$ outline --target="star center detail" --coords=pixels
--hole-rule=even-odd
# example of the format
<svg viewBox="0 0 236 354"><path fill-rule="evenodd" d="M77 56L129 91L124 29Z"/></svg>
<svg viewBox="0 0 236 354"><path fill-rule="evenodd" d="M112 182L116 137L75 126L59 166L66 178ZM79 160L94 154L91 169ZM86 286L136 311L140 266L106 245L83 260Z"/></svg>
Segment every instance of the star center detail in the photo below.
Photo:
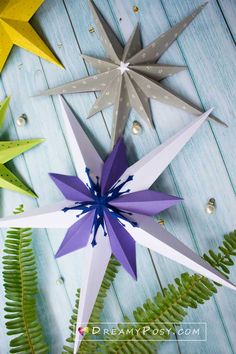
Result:
<svg viewBox="0 0 236 354"><path fill-rule="evenodd" d="M91 230L93 234L93 238L91 243L93 247L97 244L96 239L97 232L100 226L104 229L104 236L108 235L105 229L104 217L104 213L107 209L111 214L113 219L117 219L120 224L124 226L121 220L129 222L133 227L137 226L137 223L129 220L125 215L131 215L133 214L128 212L120 209L109 203L118 198L122 195L130 192L130 190L128 189L122 192L121 191L127 182L131 181L134 176L130 176L122 183L118 180L116 184L106 192L103 192L100 184L99 177L96 177L96 184L93 180L90 175L90 170L86 167L86 173L88 177L88 182L87 187L91 194L92 199L87 201L81 202L76 202L74 206L70 207L66 207L62 210L65 212L72 210L80 210L81 212L77 215L77 219L81 217L85 214L94 211L94 215Z"/></svg>
<svg viewBox="0 0 236 354"><path fill-rule="evenodd" d="M122 61L121 60L120 65L118 68L121 72L122 76L123 75L125 71L129 71L130 69L128 67L130 63L125 63Z"/></svg>

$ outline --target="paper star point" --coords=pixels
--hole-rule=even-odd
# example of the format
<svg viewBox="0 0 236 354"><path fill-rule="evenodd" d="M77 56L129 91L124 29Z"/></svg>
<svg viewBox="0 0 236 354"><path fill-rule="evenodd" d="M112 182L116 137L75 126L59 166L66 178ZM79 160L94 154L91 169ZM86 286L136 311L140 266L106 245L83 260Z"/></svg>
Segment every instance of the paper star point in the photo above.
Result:
<svg viewBox="0 0 236 354"><path fill-rule="evenodd" d="M78 80L69 83L59 87L42 92L41 95L47 95L73 93L80 92L97 91L101 92L89 113L89 117L109 106L114 105L111 146L113 147L117 140L124 130L129 114L132 107L149 126L153 126L152 118L149 100L152 99L162 103L168 104L192 114L198 115L202 113L201 109L190 102L178 96L162 84L161 80L179 72L185 69L186 67L160 64L156 64L156 62L175 40L202 10L206 4L204 4L197 9L190 15L160 36L147 46L142 49L139 26L136 26L130 38L124 47L120 43L115 34L103 17L96 6L93 1L89 0L90 7L94 17L97 28L100 33L103 45L106 52L107 58L102 59L84 55L82 56L84 60L90 64L97 70L97 74ZM210 118L222 124L227 124L210 114Z"/></svg>
<svg viewBox="0 0 236 354"><path fill-rule="evenodd" d="M1 72L14 44L25 49L56 65L63 68L63 66L42 40L38 34L28 22L41 5L44 0L1 0L0 9L0 70Z"/></svg>
<svg viewBox="0 0 236 354"><path fill-rule="evenodd" d="M0 188L4 188L18 192L32 197L37 198L37 195L19 179L7 168L4 164L23 153L31 149L45 140L43 139L35 139L31 140L11 141L0 141Z"/></svg>
<svg viewBox="0 0 236 354"><path fill-rule="evenodd" d="M10 98L11 97L6 97L0 104L0 129L2 126L5 118L5 114L9 104Z"/></svg>
<svg viewBox="0 0 236 354"><path fill-rule="evenodd" d="M113 254L129 274L135 279L137 278L136 249L136 242L144 246L182 264L190 269L219 283L235 290L235 286L209 264L158 224L152 217L158 213L180 202L180 198L150 190L149 188L206 120L211 112L210 110L188 125L133 165L128 166L124 142L122 138L118 140L113 150L104 162L95 150L72 111L63 98L60 98L62 111L76 171L78 176L70 176L53 173L49 174L62 193L64 199L60 202L15 216L0 219L0 227L17 227L62 228L68 229L56 255L60 257L79 249L87 247L86 265L83 272L83 280L81 288L74 353L76 353L83 338L78 332L78 328L87 325L110 258Z"/></svg>

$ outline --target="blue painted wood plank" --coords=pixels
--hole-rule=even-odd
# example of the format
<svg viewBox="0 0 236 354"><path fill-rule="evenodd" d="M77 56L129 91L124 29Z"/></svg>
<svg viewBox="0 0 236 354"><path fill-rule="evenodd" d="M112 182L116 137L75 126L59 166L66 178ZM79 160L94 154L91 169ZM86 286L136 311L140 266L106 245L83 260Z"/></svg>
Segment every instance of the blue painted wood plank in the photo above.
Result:
<svg viewBox="0 0 236 354"><path fill-rule="evenodd" d="M229 125L229 129L221 129L220 125L214 124L211 125L227 169L230 178L235 189L236 182L234 173L236 165L234 155L231 146L234 146L235 138L236 121L235 119L236 113L235 109L236 105L236 83L233 79L236 75L235 58L236 60L236 49L227 27L224 19L216 1L210 1L202 13L199 21L194 22L190 33L192 40L187 36L185 31L179 41L181 49L187 64L195 86L201 98L204 109L211 106L215 107L215 114L225 120ZM164 5L170 19L172 25L192 9L189 3L181 3L178 7L178 13L172 1L165 1ZM201 2L196 0L191 6L197 7ZM207 37L205 34L207 30Z"/></svg>
<svg viewBox="0 0 236 354"><path fill-rule="evenodd" d="M231 222L228 219L225 226L225 220L224 220L224 225L221 225L222 234L219 233L219 222L217 223L215 228L213 224L211 227L214 227L215 230L209 234L209 226L207 230L206 221L208 221L205 216L203 207L211 194L216 195L218 200L218 194L223 206L225 198L231 195L229 205L235 205L235 200L229 180L225 171L224 166L220 158L218 158L218 161L213 161L212 156L218 156L217 146L214 147L214 151L209 151L208 145L214 144L214 140L207 128L203 128L208 130L207 135L200 140L200 142L196 143L195 148L197 153L199 152L200 156L196 156L196 158L192 164L192 170L189 165L179 167L177 172L180 176L176 184L176 181L174 181L176 186L178 186L177 190L181 191L181 195L185 197L185 203L187 199L188 203L186 210L184 211L185 216L187 216L186 224L189 224L191 229L187 230L198 235L198 232L203 233L202 225L204 225L204 234L210 235L210 239L214 237L218 232L218 241L225 230L235 227L235 223L232 216ZM141 27L143 29L143 37L145 45L155 38L157 34L163 32L169 28L168 21L165 20L165 14L161 6L158 6L158 2L140 1L138 3L141 12L138 13L139 20L141 21ZM181 125L183 126L185 116L181 113L177 115L177 112L161 106L157 104L153 105L153 112L159 112L159 119L155 118L156 125L162 141L164 139L176 130L177 126L176 125L177 116L178 120L181 115L182 123L179 124L179 129ZM123 33L125 30L122 26L124 20L125 25L128 23L124 13L128 14L128 18L132 19L133 25L137 20L137 16L132 13L132 5L134 4L131 2L122 3L117 1L114 12L117 15L117 23L119 18L122 18L122 21L119 21L121 28L123 28ZM177 85L178 79L181 83L181 87L186 84L186 90L182 91L183 95L192 99L196 102L198 101L193 87L191 87L189 78L186 77L186 75L182 73L179 78L175 80L174 78L167 80L172 83L173 88L179 87ZM163 62L175 64L185 64L179 55L176 55L176 46L173 46L168 52L169 55L163 56ZM211 323L213 318L217 318L216 308L208 303L207 310L204 309L204 312L207 312L208 322ZM145 131L145 137L137 138L136 136L136 144L135 145L139 147L139 151L143 145L149 147L151 140L149 136L147 137ZM175 232L177 236L182 235L181 239L186 243L189 235L184 231L183 225L174 225L174 230L182 232ZM215 335L213 331L211 333L211 345L218 351L223 342L225 346L225 340L227 342L227 336L223 335L225 339L216 341L213 339ZM222 182L220 178L215 182L215 174L222 176L223 175L227 185L227 191L223 197L221 195L222 192ZM167 274L162 274L164 277L171 279L170 277L172 275L172 278L176 271L179 270L179 267L170 267L166 265L166 273L169 272L169 278ZM198 227L199 231L193 229L192 220L189 221L188 208L193 210L191 217L192 219L195 220L194 228ZM205 345L198 344L198 349L200 353L201 349L206 352ZM198 181L198 193L194 186L197 172L198 171L197 181ZM185 156L184 159L186 159L188 155L188 162L190 162L190 155L192 160L192 152L190 151ZM165 185L166 185L166 174L162 174L161 183L157 183L160 186L165 178ZM228 207L224 205L224 213L227 219L228 217ZM204 185L201 187L203 180L206 185L207 178L209 182L206 186L209 189L204 188ZM145 17L145 14L149 13L148 26L146 25L147 21ZM206 175L204 176L204 167L209 166ZM205 242L206 246L204 246L205 250L209 248L207 242ZM200 196L200 201L198 195L200 190L203 189ZM176 159L179 163L182 155ZM215 186L214 188L211 186L213 179ZM206 219L205 223L200 221L202 218ZM156 20L156 14L159 14L158 21ZM203 170L203 178L201 178L201 170ZM172 188L169 188L168 191L173 193ZM207 140L208 144L205 148L204 145ZM144 152L142 151L138 156L142 156ZM177 215L175 220L181 220ZM162 258L160 264L164 267ZM190 195L186 195L186 191L190 192ZM188 350L188 346L184 346L186 351ZM230 345L227 350L231 352ZM222 326L224 326L222 322L221 329L224 330ZM183 14L180 17L183 18L185 14ZM145 149L145 151L149 151L149 148ZM187 147L184 151L191 148ZM162 113L161 108L165 110ZM172 208L170 212L173 215ZM187 13L191 13L191 9ZM202 132L198 134L198 138ZM220 173L218 169L220 165ZM160 23L163 26L160 28ZM176 166L177 162L173 163ZM218 216L222 217L221 213ZM234 294L230 295L233 298ZM172 51L172 57L170 55ZM201 160L205 162L201 163Z"/></svg>
<svg viewBox="0 0 236 354"><path fill-rule="evenodd" d="M225 116L229 123L229 128L225 132L218 126L212 124L212 129L216 139L216 142L220 150L219 155L223 156L226 172L235 189L234 168L235 159L233 159L232 150L235 143L235 102L236 97L234 93L236 89L234 77L236 76L236 69L234 64L236 55L235 47L222 15L215 1L211 1L202 14L200 19L193 24L193 34L194 47L185 33L180 39L180 47L187 64L189 65L192 78L201 100L204 106L212 103L216 108L216 113L222 117ZM215 244L213 240L217 238L219 243L222 233L235 227L235 220L231 216L230 209L235 209L235 194L231 193L233 199L229 198L230 190L225 191L221 186L225 184L220 180L223 175L223 171L218 170L215 159L215 155L212 150L212 157L210 161L202 163L201 167L211 171L212 177L208 172L208 182L203 184L202 187L214 194L219 203L225 210L220 212L213 222L217 227L209 227L208 238L204 237L202 231L202 227L198 225L197 233L200 247L211 247ZM230 292L224 297L223 292L220 292L216 299L223 323L233 351L235 351L235 338L232 334L232 329L236 327L235 315L228 309L235 306L235 294ZM171 1L164 1L164 6L167 13L172 24L184 16L186 10L190 12L191 8L182 3L178 7L180 14L176 11L177 9ZM197 220L195 215L192 216L193 223L197 224ZM209 337L209 342L213 342L215 337ZM200 2L195 2L195 6L199 6ZM204 224L206 226L207 219L205 217ZM219 234L219 225L221 228L221 234ZM213 190L213 183L215 187L215 193ZM234 274L231 279L235 280ZM207 32L207 37L203 34Z"/></svg>
<svg viewBox="0 0 236 354"><path fill-rule="evenodd" d="M58 288L56 280L61 276L57 266L50 246L47 246L48 243L47 234L44 230L40 231L35 230L33 238L34 240L34 246L39 275L39 287L41 295L39 299L41 318L43 322L49 345L53 348L55 354L58 352L62 345L62 338L67 334L68 330L67 322L71 311L71 306L64 287ZM14 159L14 165L11 163L11 169L15 169L18 174L31 185L31 179L27 169L26 164L31 166L29 170L35 169L36 174L38 170L38 178L40 178L40 168L38 167L43 158L43 154L39 151L40 147L38 147L26 154ZM13 192L1 190L1 201L2 205L1 212L1 216L11 214L14 208L20 204L24 204L26 209L34 208L38 205L35 200L29 198ZM28 133L26 131L30 127L28 126L17 132L14 124L19 112L15 113L19 108L18 104L13 97L10 106L13 113L14 121L10 119L9 110L7 116L8 121L7 135L3 129L3 135L5 139L14 140L20 138L34 137L39 136L39 130L37 129ZM11 73L11 79L6 80L11 87L12 79L13 77ZM31 117L29 113L29 125L31 125L30 121ZM44 184L48 184L48 180L44 180ZM9 63L9 69L12 73L10 62ZM57 294L57 301L55 301L55 294ZM3 76L7 75L7 71L5 71ZM60 321L57 321L60 313ZM9 338L5 338L7 343ZM15 97L18 95L12 95Z"/></svg>
<svg viewBox="0 0 236 354"><path fill-rule="evenodd" d="M225 19L225 20L233 38L234 42L236 42L236 4L235 0L218 0L218 3Z"/></svg>

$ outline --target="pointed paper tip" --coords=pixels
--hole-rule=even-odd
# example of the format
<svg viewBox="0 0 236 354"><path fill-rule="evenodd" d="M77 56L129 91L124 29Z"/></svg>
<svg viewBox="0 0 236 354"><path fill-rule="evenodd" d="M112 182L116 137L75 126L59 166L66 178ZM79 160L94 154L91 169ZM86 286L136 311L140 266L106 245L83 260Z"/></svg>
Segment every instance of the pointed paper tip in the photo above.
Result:
<svg viewBox="0 0 236 354"><path fill-rule="evenodd" d="M206 1L206 2L199 6L194 12L198 12L197 11L201 12L205 7L208 3L210 1Z"/></svg>
<svg viewBox="0 0 236 354"><path fill-rule="evenodd" d="M132 277L136 282L137 280L137 271L136 268L134 272L130 273Z"/></svg>
<svg viewBox="0 0 236 354"><path fill-rule="evenodd" d="M86 62L86 60L88 56L83 54L80 55L82 59Z"/></svg>
<svg viewBox="0 0 236 354"><path fill-rule="evenodd" d="M65 68L63 64L59 61L58 62L56 65L60 68L64 70L65 70Z"/></svg>
<svg viewBox="0 0 236 354"><path fill-rule="evenodd" d="M29 189L30 190L26 192L25 190L24 193L25 194L31 197L36 199L39 198L37 194L33 191Z"/></svg>
<svg viewBox="0 0 236 354"><path fill-rule="evenodd" d="M91 109L86 117L86 119L89 119L97 113L99 112L94 112L93 114L93 108L91 108Z"/></svg>
<svg viewBox="0 0 236 354"><path fill-rule="evenodd" d="M209 115L211 114L214 109L214 107L210 107L212 108L208 109L205 113Z"/></svg>
<svg viewBox="0 0 236 354"><path fill-rule="evenodd" d="M55 255L55 257L56 259L61 257L60 251L59 249Z"/></svg>
<svg viewBox="0 0 236 354"><path fill-rule="evenodd" d="M229 127L227 123L223 122L220 123L225 126L227 129Z"/></svg>
<svg viewBox="0 0 236 354"><path fill-rule="evenodd" d="M38 138L34 139L24 140L20 140L19 142L24 143L25 150L22 152L25 152L42 143L47 139L41 138L36 139Z"/></svg>
<svg viewBox="0 0 236 354"><path fill-rule="evenodd" d="M210 2L208 1L207 1L200 6L203 8Z"/></svg>
<svg viewBox="0 0 236 354"><path fill-rule="evenodd" d="M207 114L208 112L209 118L210 118L216 122L228 128L228 125L223 121L213 115L211 115L211 114L214 109L215 108L213 108L209 109L206 113Z"/></svg>
<svg viewBox="0 0 236 354"><path fill-rule="evenodd" d="M10 96L8 96L0 103L3 104L8 104L11 98L11 94Z"/></svg>
<svg viewBox="0 0 236 354"><path fill-rule="evenodd" d="M1 111L0 125L0 129L1 128L4 122L5 118L6 111L8 107L9 102L11 98L11 96L7 96L1 103L0 101Z"/></svg>
<svg viewBox="0 0 236 354"><path fill-rule="evenodd" d="M62 179L62 178L66 177L66 175L58 173L50 173L52 172L48 173L48 174L52 180L57 182L57 181Z"/></svg>
<svg viewBox="0 0 236 354"><path fill-rule="evenodd" d="M62 244L57 251L55 255L55 257L56 259L61 257L65 255L66 253L63 252L63 249Z"/></svg>
<svg viewBox="0 0 236 354"><path fill-rule="evenodd" d="M62 95L58 95L59 101L61 108L62 111L66 111L66 108L67 104L65 99Z"/></svg>
<svg viewBox="0 0 236 354"><path fill-rule="evenodd" d="M49 96L51 95L50 91L51 93L51 89L48 89L41 91L33 95L29 96L31 98L39 97L44 96Z"/></svg>
<svg viewBox="0 0 236 354"><path fill-rule="evenodd" d="M179 197L175 196L174 199L176 202L180 202L184 200L184 198L183 197Z"/></svg>
<svg viewBox="0 0 236 354"><path fill-rule="evenodd" d="M63 96L59 94L58 96L60 103L64 105L65 101L64 97Z"/></svg>
<svg viewBox="0 0 236 354"><path fill-rule="evenodd" d="M80 55L82 59L86 59L88 56L84 54L80 54Z"/></svg>
<svg viewBox="0 0 236 354"><path fill-rule="evenodd" d="M52 180L53 179L58 175L55 173L53 173L49 172L48 174Z"/></svg>
<svg viewBox="0 0 236 354"><path fill-rule="evenodd" d="M39 139L35 139L29 140L29 142L30 144L36 146L44 142L45 142L46 139L42 138L37 138Z"/></svg>
<svg viewBox="0 0 236 354"><path fill-rule="evenodd" d="M46 141L46 139L44 138L40 138L36 140L40 143L42 143Z"/></svg>
<svg viewBox="0 0 236 354"><path fill-rule="evenodd" d="M215 108L210 108L210 109L204 112L199 118L199 119L204 121L205 120L207 119L213 110Z"/></svg>

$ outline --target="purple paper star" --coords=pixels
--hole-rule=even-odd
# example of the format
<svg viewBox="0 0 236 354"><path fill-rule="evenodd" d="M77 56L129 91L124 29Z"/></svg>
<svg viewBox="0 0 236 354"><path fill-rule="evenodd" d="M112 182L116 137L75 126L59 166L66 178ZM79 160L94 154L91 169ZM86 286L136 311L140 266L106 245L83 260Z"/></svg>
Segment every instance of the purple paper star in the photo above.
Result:
<svg viewBox="0 0 236 354"><path fill-rule="evenodd" d="M77 202L72 206L63 208L64 213L68 213L72 210L78 210L78 214L75 217L75 222L69 229L55 257L59 257L84 247L88 244L91 232L93 233L92 246L96 246L96 235L100 225L104 231L104 237L109 237L112 252L117 259L122 265L135 279L137 278L135 241L125 227L124 221L128 222L134 227L138 226L137 222L131 218L133 213L145 215L149 216L153 216L179 202L181 198L150 190L145 190L131 193L130 189L125 189L126 184L133 179L132 175L128 176L126 180L122 182L119 179L123 173L128 169L128 163L123 138L120 138L113 150L105 162L102 170L101 179L96 175L96 183L90 173L89 167L86 171L88 182L86 186L78 177L58 174L49 174L66 199Z"/></svg>
<svg viewBox="0 0 236 354"><path fill-rule="evenodd" d="M194 135L209 116L210 110L178 132L141 159L132 165L128 167L123 140L120 139L112 152L105 162L101 158L83 130L72 111L63 98L60 97L62 112L76 172L78 177L53 174L51 176L65 197L62 201L45 206L16 215L0 219L0 227L61 228L68 230L66 235L57 253L57 257L67 254L81 248L86 247L86 265L83 269L83 280L81 286L74 351L76 354L83 337L78 330L81 326L85 327L88 323L107 267L112 253L133 277L137 276L136 265L135 244L139 244L173 260L219 283L235 290L235 286L213 267L156 222L152 216L178 202L179 198L148 190L190 139Z"/></svg>

